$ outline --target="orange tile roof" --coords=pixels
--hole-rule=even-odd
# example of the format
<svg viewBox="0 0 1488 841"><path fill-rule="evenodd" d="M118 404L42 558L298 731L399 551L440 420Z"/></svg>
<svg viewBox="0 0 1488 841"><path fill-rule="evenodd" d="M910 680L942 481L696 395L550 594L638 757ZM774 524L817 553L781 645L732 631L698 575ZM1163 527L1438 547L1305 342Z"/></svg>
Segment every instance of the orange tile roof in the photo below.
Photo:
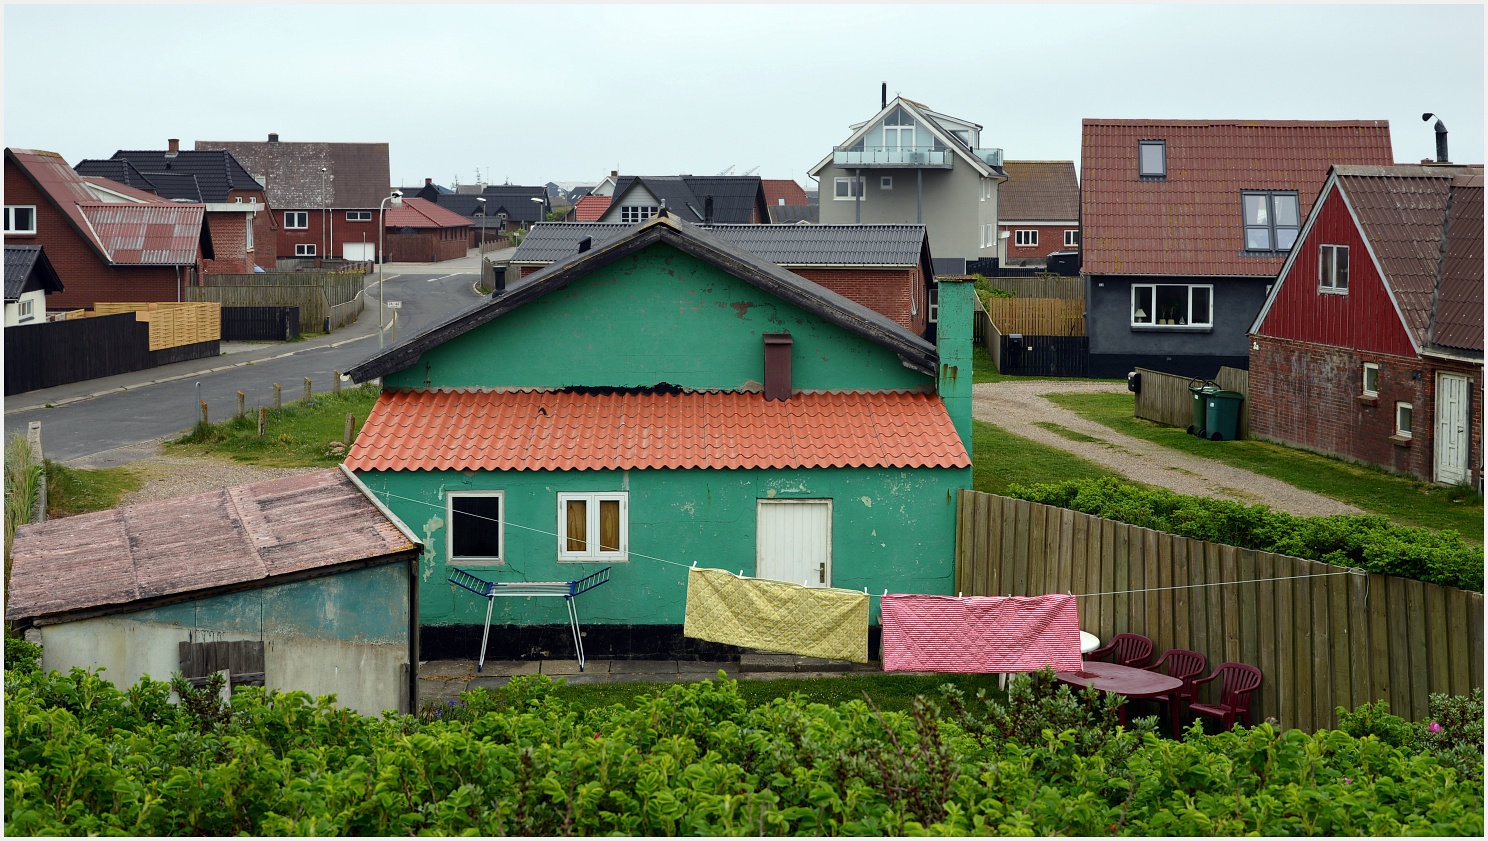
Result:
<svg viewBox="0 0 1488 841"><path fill-rule="evenodd" d="M808 198L803 188L794 179L762 179L761 183L768 206L804 206L808 204Z"/></svg>
<svg viewBox="0 0 1488 841"><path fill-rule="evenodd" d="M938 396L917 393L871 392L797 394L788 401L768 401L758 392L693 392L678 394L580 394L565 392L403 391L382 393L344 463L353 470L578 470L668 468L932 467L970 467L970 460Z"/></svg>
<svg viewBox="0 0 1488 841"><path fill-rule="evenodd" d="M471 224L469 219L424 199L412 198L404 198L400 206L386 208L384 223L387 227L437 228L464 227Z"/></svg>
<svg viewBox="0 0 1488 841"><path fill-rule="evenodd" d="M586 222L597 221L609 207L612 197L608 196L601 196L587 195L580 198L575 205L575 222Z"/></svg>

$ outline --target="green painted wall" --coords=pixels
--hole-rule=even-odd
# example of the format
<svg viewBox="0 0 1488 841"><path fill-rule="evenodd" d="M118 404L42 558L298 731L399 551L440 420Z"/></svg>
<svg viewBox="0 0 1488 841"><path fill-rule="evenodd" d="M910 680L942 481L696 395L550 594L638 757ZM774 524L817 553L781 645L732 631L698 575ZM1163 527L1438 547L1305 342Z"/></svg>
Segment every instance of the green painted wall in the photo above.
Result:
<svg viewBox="0 0 1488 841"><path fill-rule="evenodd" d="M410 620L408 598L408 564L390 563L323 577L287 583L123 614L119 618L142 622L235 633L280 635L363 643L407 643Z"/></svg>
<svg viewBox="0 0 1488 841"><path fill-rule="evenodd" d="M426 625L481 623L484 618L485 600L446 583L447 511L443 490L504 490L506 566L476 572L489 580L516 581L574 580L603 566L557 562L558 492L628 491L631 561L614 565L611 582L579 598L580 619L586 623L681 624L685 608L686 564L754 572L757 498L832 498L832 586L883 592L952 593L955 539L955 489L970 486L970 469L833 468L829 469L564 471L460 472L364 472L358 476L425 542L425 552L420 564L421 622ZM565 624L567 619L562 599L550 598L497 598L492 623ZM684 565L679 566L639 556L647 555Z"/></svg>
<svg viewBox="0 0 1488 841"><path fill-rule="evenodd" d="M475 387L651 386L661 381L689 388L734 390L763 381L763 333L789 331L793 337L793 386L798 389L903 389L936 385L934 378L905 368L896 354L767 293L673 247L658 243L613 263L566 287L426 352L413 367L384 378L386 388Z"/></svg>
<svg viewBox="0 0 1488 841"><path fill-rule="evenodd" d="M970 277L965 280L944 278L938 281L938 308L937 351L940 363L937 390L968 454L972 454L972 400L973 394L972 325L975 289Z"/></svg>

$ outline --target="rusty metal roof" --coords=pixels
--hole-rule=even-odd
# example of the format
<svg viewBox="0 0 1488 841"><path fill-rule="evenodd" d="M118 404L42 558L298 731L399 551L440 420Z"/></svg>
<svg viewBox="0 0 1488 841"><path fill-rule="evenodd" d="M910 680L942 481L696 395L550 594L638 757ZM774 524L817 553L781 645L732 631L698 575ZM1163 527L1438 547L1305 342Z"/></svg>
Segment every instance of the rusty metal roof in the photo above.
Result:
<svg viewBox="0 0 1488 841"><path fill-rule="evenodd" d="M1083 121L1081 211L1083 270L1084 274L1276 276L1285 261L1286 251L1264 257L1243 254L1242 190L1296 190L1302 219L1306 218L1333 164L1392 164L1388 121L1240 121L1087 119ZM1137 170L1138 141L1166 140L1166 179L1140 179Z"/></svg>
<svg viewBox="0 0 1488 841"><path fill-rule="evenodd" d="M391 228L401 227L424 228L468 227L471 223L470 219L427 200L414 198L405 198L400 206L391 206L385 209L384 226Z"/></svg>
<svg viewBox="0 0 1488 841"><path fill-rule="evenodd" d="M999 220L1023 221L1044 220L1078 220L1080 211L1080 189L1073 161L1009 161L1003 164L1009 180L999 185L997 199Z"/></svg>
<svg viewBox="0 0 1488 841"><path fill-rule="evenodd" d="M196 258L205 210L205 205L169 202L157 204L132 204L93 202L80 203L77 207L112 262L118 264L147 265L172 265L193 264Z"/></svg>
<svg viewBox="0 0 1488 841"><path fill-rule="evenodd" d="M1453 177L1439 287L1435 304L1431 338L1432 344L1443 347L1482 352L1484 328L1484 177L1480 174Z"/></svg>
<svg viewBox="0 0 1488 841"><path fill-rule="evenodd" d="M390 556L419 548L339 470L333 469L22 526L18 529L12 549L12 568L7 615L12 620L91 610L114 612L145 607L152 599L269 585L281 578L328 567Z"/></svg>
<svg viewBox="0 0 1488 841"><path fill-rule="evenodd" d="M579 394L562 391L460 391L383 392L344 463L353 470L586 470L666 468L967 467L971 462L939 397L922 393L884 392L800 393L785 401L767 401L760 392L720 392Z"/></svg>

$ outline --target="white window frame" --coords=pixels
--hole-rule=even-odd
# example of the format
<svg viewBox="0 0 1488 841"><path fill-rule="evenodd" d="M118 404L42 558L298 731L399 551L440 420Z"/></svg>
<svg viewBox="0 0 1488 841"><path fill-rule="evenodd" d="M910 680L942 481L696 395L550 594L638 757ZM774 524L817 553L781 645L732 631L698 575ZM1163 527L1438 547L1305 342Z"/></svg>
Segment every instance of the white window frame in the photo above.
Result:
<svg viewBox="0 0 1488 841"><path fill-rule="evenodd" d="M1075 247L1079 247L1079 229L1064 229L1064 245L1066 248Z"/></svg>
<svg viewBox="0 0 1488 841"><path fill-rule="evenodd" d="M254 218L253 214L245 214L246 223L245 244L245 251L253 251L255 247L254 234Z"/></svg>
<svg viewBox="0 0 1488 841"><path fill-rule="evenodd" d="M1024 229L1020 230L1016 230L1014 236L1014 243L1016 247L1037 247L1039 240L1037 229Z"/></svg>
<svg viewBox="0 0 1488 841"><path fill-rule="evenodd" d="M833 200L838 201L843 201L866 200L866 179L861 176L856 177L842 176L834 177ZM847 184L849 187L847 196L838 195L837 184ZM851 182L856 181L858 185L858 196L852 195Z"/></svg>
<svg viewBox="0 0 1488 841"><path fill-rule="evenodd" d="M1376 363L1364 363L1363 366L1361 384L1361 391L1363 395L1373 397L1378 397L1378 386L1380 366ZM1369 383L1371 370L1374 371L1375 387L1371 389Z"/></svg>
<svg viewBox="0 0 1488 841"><path fill-rule="evenodd" d="M628 562L628 491L612 492L557 493L557 535L558 563ZM620 522L619 550L610 552L601 551L598 544L599 524L599 501L618 500L620 504L619 518ZM576 500L586 501L586 534L592 537L584 550L575 552L567 550L567 502Z"/></svg>
<svg viewBox="0 0 1488 841"><path fill-rule="evenodd" d="M1157 284L1132 284L1129 311L1129 320L1132 327L1181 329L1188 328L1213 328L1214 296L1212 284ZM1187 289L1186 325L1159 325L1159 313L1155 311L1148 315L1149 321L1136 321L1137 301L1137 290L1144 288L1151 290L1151 306L1156 310L1157 288L1161 286L1175 286ZM1208 290L1209 307L1208 320L1203 323L1195 323L1193 316L1193 289L1203 288Z"/></svg>
<svg viewBox="0 0 1488 841"><path fill-rule="evenodd" d="M503 490L473 490L471 491L445 491L447 530L445 552L446 563L453 565L479 567L505 566L504 556L506 547L505 534L506 507ZM454 499L467 497L495 497L499 501L498 532L498 553L496 557L484 556L456 556L454 551L455 529Z"/></svg>
<svg viewBox="0 0 1488 841"><path fill-rule="evenodd" d="M284 211L284 227L288 230L297 230L308 229L308 211ZM294 224L296 220L301 224Z"/></svg>
<svg viewBox="0 0 1488 841"><path fill-rule="evenodd" d="M362 210L358 211L346 211L346 222L370 222L372 219L372 212L368 210Z"/></svg>
<svg viewBox="0 0 1488 841"><path fill-rule="evenodd" d="M34 300L28 299L20 299L18 303L17 317L20 319L25 319L34 315Z"/></svg>
<svg viewBox="0 0 1488 841"><path fill-rule="evenodd" d="M1411 426L1413 426L1413 403L1398 401L1395 405L1395 426L1396 430L1395 435L1398 437L1407 439L1412 438ZM1401 425L1401 416L1402 410L1411 413L1411 424L1402 429Z"/></svg>
<svg viewBox="0 0 1488 841"><path fill-rule="evenodd" d="M659 212L659 207L655 206L631 205L621 206L621 223L626 224L638 224L656 216ZM501 224L505 224L504 214L498 214L498 220Z"/></svg>
<svg viewBox="0 0 1488 841"><path fill-rule="evenodd" d="M880 181L880 190L893 190L893 181L892 176L881 176Z"/></svg>
<svg viewBox="0 0 1488 841"><path fill-rule="evenodd" d="M928 290L928 308L927 315L928 323L938 323L938 284L933 284Z"/></svg>
<svg viewBox="0 0 1488 841"><path fill-rule="evenodd" d="M313 257L317 256L316 251L316 244L312 243L297 243L295 246L295 257Z"/></svg>
<svg viewBox="0 0 1488 841"><path fill-rule="evenodd" d="M4 209L4 234L35 234L37 230L37 222L36 207L32 205L7 205ZM15 225L14 215L16 210L28 210L30 215L30 229L22 229Z"/></svg>
<svg viewBox="0 0 1488 841"><path fill-rule="evenodd" d="M1318 275L1319 291L1332 294L1347 294L1348 290L1349 271L1348 264L1349 246L1336 244L1320 244L1318 258ZM1323 254L1332 249L1331 274L1325 277ZM1342 286L1338 285L1338 275L1337 268L1340 250L1342 252L1344 269Z"/></svg>

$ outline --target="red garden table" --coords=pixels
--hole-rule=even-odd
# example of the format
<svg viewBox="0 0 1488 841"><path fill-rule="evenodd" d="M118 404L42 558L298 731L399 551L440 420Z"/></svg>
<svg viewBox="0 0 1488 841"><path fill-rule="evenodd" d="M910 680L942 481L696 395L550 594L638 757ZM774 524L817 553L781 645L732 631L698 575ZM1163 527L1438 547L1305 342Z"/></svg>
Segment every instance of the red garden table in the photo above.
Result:
<svg viewBox="0 0 1488 841"><path fill-rule="evenodd" d="M1062 671L1055 674L1058 680L1077 689L1082 689L1088 686L1100 691L1118 694L1130 699L1152 698L1167 695L1182 687L1182 680L1158 673L1136 668L1095 661L1085 661L1081 671ZM1126 708L1123 703L1120 712L1121 725L1126 726Z"/></svg>

